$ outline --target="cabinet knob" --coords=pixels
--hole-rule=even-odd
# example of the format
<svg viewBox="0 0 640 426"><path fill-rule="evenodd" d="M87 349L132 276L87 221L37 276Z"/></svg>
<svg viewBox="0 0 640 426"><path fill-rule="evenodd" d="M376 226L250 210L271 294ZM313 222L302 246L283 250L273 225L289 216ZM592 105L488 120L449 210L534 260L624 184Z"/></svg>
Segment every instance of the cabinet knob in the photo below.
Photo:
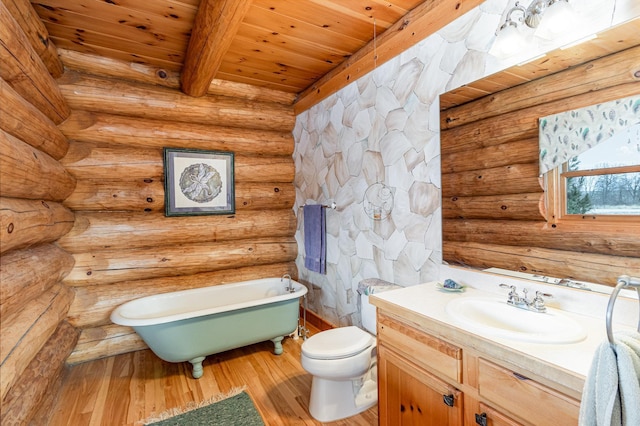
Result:
<svg viewBox="0 0 640 426"><path fill-rule="evenodd" d="M455 402L454 395L452 394L448 394L450 395L443 395L443 400L446 405L450 407L453 407Z"/></svg>
<svg viewBox="0 0 640 426"><path fill-rule="evenodd" d="M478 414L476 412L475 417L475 423L481 426L487 426L487 414L483 412L484 413Z"/></svg>

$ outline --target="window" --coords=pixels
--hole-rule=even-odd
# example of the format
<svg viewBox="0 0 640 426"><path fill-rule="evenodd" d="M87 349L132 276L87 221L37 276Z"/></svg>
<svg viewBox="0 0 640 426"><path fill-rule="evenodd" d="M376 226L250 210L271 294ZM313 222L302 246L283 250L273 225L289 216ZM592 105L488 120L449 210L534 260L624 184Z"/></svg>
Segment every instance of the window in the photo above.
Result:
<svg viewBox="0 0 640 426"><path fill-rule="evenodd" d="M547 199L551 223L561 219L573 220L626 221L640 222L640 124L636 124L625 131L615 135L610 139L571 159L561 167L551 172L547 182Z"/></svg>

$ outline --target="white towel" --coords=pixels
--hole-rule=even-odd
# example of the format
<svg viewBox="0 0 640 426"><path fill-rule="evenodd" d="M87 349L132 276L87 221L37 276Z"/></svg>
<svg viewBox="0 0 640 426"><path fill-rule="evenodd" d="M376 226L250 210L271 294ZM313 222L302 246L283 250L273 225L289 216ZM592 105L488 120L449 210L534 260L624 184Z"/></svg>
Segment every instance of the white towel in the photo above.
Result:
<svg viewBox="0 0 640 426"><path fill-rule="evenodd" d="M583 391L579 422L580 426L635 426L640 425L640 333L634 332L629 333L619 332L614 335L615 345L611 345L608 341L601 344L596 351Z"/></svg>

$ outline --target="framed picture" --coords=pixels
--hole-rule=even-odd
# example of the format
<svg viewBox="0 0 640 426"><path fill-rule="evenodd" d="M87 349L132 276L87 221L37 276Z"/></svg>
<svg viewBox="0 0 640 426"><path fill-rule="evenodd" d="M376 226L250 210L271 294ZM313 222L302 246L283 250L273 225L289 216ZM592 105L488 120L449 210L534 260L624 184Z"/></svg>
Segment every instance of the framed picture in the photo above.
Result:
<svg viewBox="0 0 640 426"><path fill-rule="evenodd" d="M165 198L165 216L174 216L202 215L221 214L235 214L234 171L234 153L228 152L196 150L172 148L164 148Z"/></svg>

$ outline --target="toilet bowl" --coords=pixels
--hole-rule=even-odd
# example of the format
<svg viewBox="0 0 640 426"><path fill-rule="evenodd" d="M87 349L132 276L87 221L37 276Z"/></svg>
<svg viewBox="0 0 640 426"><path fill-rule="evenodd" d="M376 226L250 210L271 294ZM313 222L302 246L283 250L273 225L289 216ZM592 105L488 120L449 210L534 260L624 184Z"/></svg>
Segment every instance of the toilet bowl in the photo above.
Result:
<svg viewBox="0 0 640 426"><path fill-rule="evenodd" d="M304 369L313 376L309 407L310 415L320 422L328 422L350 417L368 409L377 403L377 395L375 319L375 307L368 302L368 296L362 294L361 299L363 325L369 332L363 330L355 326L342 327L324 331L309 338L302 344L301 364Z"/></svg>

